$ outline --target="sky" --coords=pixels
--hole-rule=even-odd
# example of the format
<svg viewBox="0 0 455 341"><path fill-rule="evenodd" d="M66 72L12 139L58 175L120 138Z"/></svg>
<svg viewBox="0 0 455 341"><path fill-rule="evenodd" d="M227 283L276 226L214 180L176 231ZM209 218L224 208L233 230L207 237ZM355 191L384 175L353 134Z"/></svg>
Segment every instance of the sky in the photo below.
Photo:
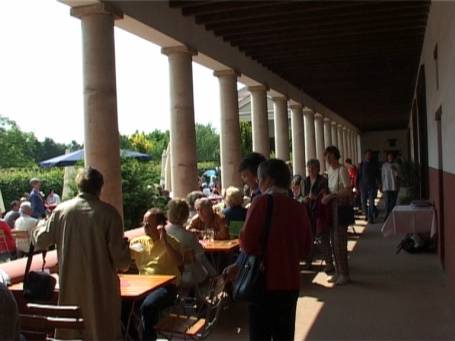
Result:
<svg viewBox="0 0 455 341"><path fill-rule="evenodd" d="M69 15L69 7L55 0L21 0L2 2L2 17L0 24L0 114L16 121L22 130L33 132L41 140L48 136L61 143L68 143L73 140L83 143L82 47L80 20ZM115 27L116 72L117 76L117 94L119 129L121 134L131 134L137 130L148 132L155 129L166 130L170 127L168 62L166 56L162 55L160 47ZM210 70L193 62L193 74L195 117L196 123L210 123L219 131L220 119L219 92L218 81Z"/></svg>

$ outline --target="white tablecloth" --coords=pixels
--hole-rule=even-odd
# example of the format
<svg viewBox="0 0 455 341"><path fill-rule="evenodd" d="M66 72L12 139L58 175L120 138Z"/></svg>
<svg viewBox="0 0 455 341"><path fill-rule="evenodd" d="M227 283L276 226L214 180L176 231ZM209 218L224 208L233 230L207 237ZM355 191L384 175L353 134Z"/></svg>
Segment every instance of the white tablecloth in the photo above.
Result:
<svg viewBox="0 0 455 341"><path fill-rule="evenodd" d="M405 206L395 206L393 210L384 223L381 230L385 238L397 234L420 233L430 233L431 238L435 235L437 230L436 217L435 211L433 207L416 207L409 205Z"/></svg>

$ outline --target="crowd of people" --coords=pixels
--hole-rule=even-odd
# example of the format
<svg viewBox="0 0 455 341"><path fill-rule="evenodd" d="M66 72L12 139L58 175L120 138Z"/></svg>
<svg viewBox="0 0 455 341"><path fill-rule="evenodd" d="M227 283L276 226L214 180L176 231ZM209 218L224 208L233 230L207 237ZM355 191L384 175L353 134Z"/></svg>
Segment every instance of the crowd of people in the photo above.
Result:
<svg viewBox="0 0 455 341"><path fill-rule="evenodd" d="M22 257L28 254L32 234L38 225L39 221L51 215L53 209L61 202L60 196L51 189L46 197L41 190L41 181L37 178L30 179L31 192L25 193L19 198L10 203L9 209L0 221L0 229L3 233L3 237L0 240L0 263Z"/></svg>
<svg viewBox="0 0 455 341"><path fill-rule="evenodd" d="M340 151L331 145L326 150L327 174L321 174L319 160L314 159L307 161L307 176L292 175L289 165L278 159L267 159L259 153L251 153L243 159L238 169L245 188L228 187L223 193L223 202L216 203L202 191L189 192L186 198L172 198L165 212L157 208L151 208L144 213L143 223L144 235L130 240L124 237L121 217L115 208L99 199L104 180L102 174L89 166L77 174L78 196L57 206L47 220L40 224L37 220L48 213L37 179L32 179L32 190L27 201L13 203L5 219L17 229L30 231L38 249L44 250L53 245L57 247L60 287L59 304L80 306L85 322L84 335L78 331L58 330L56 337L95 339L121 339L120 316L133 307L121 303L118 272L130 271L146 275L174 275L175 281L152 292L141 302L140 311L143 323L143 340L153 340L157 337L154 327L162 310L173 305L181 291L192 292L210 278L221 274L207 258L200 240L224 240L240 238L240 256L221 271L226 280L236 282L242 257L253 255L262 256L265 272L263 290L249 305L250 340L293 339L297 300L299 295L301 262L306 270L311 268L315 254L315 244L319 246L321 257L325 262L324 272L333 276L328 280L336 285L344 285L350 282L347 252L347 226L353 222L353 204L360 191L361 205L371 222L374 218L374 200L378 189L382 189L386 195L388 213L396 200L398 169L390 155L380 173L369 152L357 169L348 158L344 164L340 161ZM26 253L30 240L14 246L19 253Z"/></svg>

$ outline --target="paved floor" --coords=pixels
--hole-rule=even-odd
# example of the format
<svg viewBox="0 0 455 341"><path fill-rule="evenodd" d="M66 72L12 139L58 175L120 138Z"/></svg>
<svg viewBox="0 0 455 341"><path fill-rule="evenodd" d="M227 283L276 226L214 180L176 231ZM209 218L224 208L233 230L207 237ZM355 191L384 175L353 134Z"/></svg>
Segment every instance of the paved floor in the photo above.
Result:
<svg viewBox="0 0 455 341"><path fill-rule="evenodd" d="M301 296L298 302L295 340L455 340L455 306L449 295L444 274L441 269L437 256L433 254L410 255L405 252L395 255L395 250L400 238L385 239L380 232L381 224L356 227L357 236L351 235L349 246L351 250L350 260L352 284L342 287L334 287L327 282L327 276L322 273L308 271L302 272ZM233 304L220 315L220 321L208 340L248 340L248 323L247 306L243 304Z"/></svg>

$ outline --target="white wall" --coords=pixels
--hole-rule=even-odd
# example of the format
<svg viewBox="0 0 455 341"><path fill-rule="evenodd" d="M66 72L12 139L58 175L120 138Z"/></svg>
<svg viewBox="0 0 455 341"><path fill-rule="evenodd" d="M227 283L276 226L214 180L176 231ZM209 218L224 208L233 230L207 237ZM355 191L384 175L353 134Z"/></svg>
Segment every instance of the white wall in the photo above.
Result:
<svg viewBox="0 0 455 341"><path fill-rule="evenodd" d="M377 131L362 133L361 137L362 145L362 158L366 150L380 151L379 157L383 161L385 157L384 153L387 151L399 151L401 154L403 159L409 159L409 150L408 145L407 130L391 130L387 131ZM396 139L396 146L390 146L389 141L391 139Z"/></svg>
<svg viewBox="0 0 455 341"><path fill-rule="evenodd" d="M433 1L431 5L421 58L421 64L425 65L427 107L427 114L429 153L429 167L438 168L437 133L437 125L435 119L435 114L438 108L442 105L442 133L443 155L444 171L455 174L455 2L445 2ZM438 47L439 81L439 89L436 88L436 68L433 53L436 43Z"/></svg>

